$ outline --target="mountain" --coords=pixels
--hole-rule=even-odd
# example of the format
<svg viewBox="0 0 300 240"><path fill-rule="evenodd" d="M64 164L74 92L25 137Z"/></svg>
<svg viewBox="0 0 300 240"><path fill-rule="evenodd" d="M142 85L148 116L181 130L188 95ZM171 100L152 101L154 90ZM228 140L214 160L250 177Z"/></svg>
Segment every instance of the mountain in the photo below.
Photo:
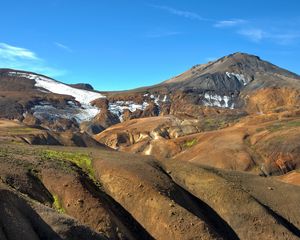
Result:
<svg viewBox="0 0 300 240"><path fill-rule="evenodd" d="M262 60L256 56L243 53L235 53L206 64L197 65L180 75L154 86L141 88L124 93L112 93L112 99L126 99L132 96L133 93L141 98L141 94L152 94L153 98L156 102L160 102L163 106L161 112L169 114L177 114L183 112L189 115L195 116L206 112L206 106L228 109L237 109L244 110L251 113L255 112L268 111L278 107L289 105L299 105L300 76L278 67L272 64ZM278 97L277 101L272 95L275 92ZM163 104L168 102L171 104Z"/></svg>
<svg viewBox="0 0 300 240"><path fill-rule="evenodd" d="M97 91L89 83L67 84L37 73L11 69L0 69L0 239L8 240L57 239L75 240L94 239L132 240L151 239L167 240L204 239L300 239L300 216L297 211L300 199L300 76L278 67L255 56L243 53L235 53L205 64L195 66L180 75L155 85L124 91L111 92Z"/></svg>
<svg viewBox="0 0 300 240"><path fill-rule="evenodd" d="M139 153L146 155L153 155L160 159L174 159L228 169L247 171L256 169L263 175L281 174L298 168L300 161L298 156L300 136L298 130L298 116L300 112L300 77L295 74L262 60L257 56L241 53L235 53L210 63L196 66L178 76L154 86L123 92L114 93L106 95L110 101L125 101L132 98L139 99L143 96L151 95L160 110L156 118L145 118L139 119L133 112L128 118L132 120L109 127L104 131L94 136L97 141L119 151Z"/></svg>
<svg viewBox="0 0 300 240"><path fill-rule="evenodd" d="M217 89L217 83L214 84L214 74L222 74L222 80L225 81L223 84L227 89L232 90L240 90L244 86L245 86L253 81L258 79L262 75L268 74L269 75L279 75L288 77L293 78L299 78L299 76L286 70L280 68L268 62L262 60L256 56L243 53L236 53L223 57L215 61L200 65L196 65L191 69L184 73L167 81L163 82L163 84L173 84L184 83L184 88L191 86L192 87L202 88L204 89L208 86L213 90L217 91L222 89ZM203 80L203 76L207 76L211 76L210 82L206 82ZM226 83L226 80L231 82L231 84ZM207 85L203 84L207 83Z"/></svg>
<svg viewBox="0 0 300 240"><path fill-rule="evenodd" d="M85 133L80 133L80 123L86 121L91 121L101 110L89 102L99 98L104 98L104 96L94 91L80 89L67 85L45 76L29 72L6 69L0 69L0 118L11 119L17 119L30 126L38 126L48 130L49 134L58 141L55 142L70 145L78 145L82 146L93 145L99 145ZM39 140L33 138L33 141L39 142Z"/></svg>
<svg viewBox="0 0 300 240"><path fill-rule="evenodd" d="M121 121L136 118L171 114L195 117L221 113L228 114L232 112L243 112L250 113L271 111L279 107L283 107L299 105L300 76L278 67L262 60L259 57L242 53L236 53L206 64L197 65L180 75L157 85L128 91L116 92L95 92L91 86L83 84L75 85L67 85L38 74L6 69L0 70L0 87L3 94L8 95L1 107L1 116L22 119L25 113L32 114L38 118L56 119L59 115L66 119L76 119L78 123L92 120L101 110L106 113L100 119L105 124L88 127L94 129L102 129ZM50 115L53 106L57 116L45 116L45 108ZM22 96L22 91L27 91L30 95ZM19 92L22 99L18 101ZM62 111L62 107L67 110ZM9 109L5 108L9 105Z"/></svg>
<svg viewBox="0 0 300 240"><path fill-rule="evenodd" d="M24 92L29 93L29 97L26 93L27 101L23 106L19 106L23 108L23 114L27 111L30 104L37 108L46 105L48 109L55 108L54 103L55 101L59 101L63 108L67 107L74 108L74 114L66 114L65 118L76 118L79 122L93 118L99 111L89 103L96 99L105 97L102 95L92 91L75 88L59 82L45 76L39 75L34 73L10 70L0 70L1 79L0 86L2 91L6 92L7 95L17 94L24 95ZM81 111L76 112L76 107L79 103L81 107ZM59 111L57 107L54 111Z"/></svg>

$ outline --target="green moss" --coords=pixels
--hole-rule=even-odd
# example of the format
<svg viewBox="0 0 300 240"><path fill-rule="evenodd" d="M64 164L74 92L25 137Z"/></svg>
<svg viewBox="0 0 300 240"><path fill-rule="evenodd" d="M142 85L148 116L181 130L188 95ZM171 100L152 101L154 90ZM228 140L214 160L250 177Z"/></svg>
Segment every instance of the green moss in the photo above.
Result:
<svg viewBox="0 0 300 240"><path fill-rule="evenodd" d="M53 207L60 213L64 213L66 212L62 205L58 196L54 194L53 197L54 202L53 203Z"/></svg>
<svg viewBox="0 0 300 240"><path fill-rule="evenodd" d="M7 149L5 149L1 148L0 151L0 157L7 157L8 156L8 152Z"/></svg>
<svg viewBox="0 0 300 240"><path fill-rule="evenodd" d="M205 119L204 124L203 123L204 130L211 130L219 128L219 124L220 125L216 119Z"/></svg>
<svg viewBox="0 0 300 240"><path fill-rule="evenodd" d="M274 145L279 144L281 144L286 141L286 136L277 136L273 137L270 141L270 142L274 143Z"/></svg>
<svg viewBox="0 0 300 240"><path fill-rule="evenodd" d="M300 127L300 120L295 121L287 122L286 125L288 127Z"/></svg>
<svg viewBox="0 0 300 240"><path fill-rule="evenodd" d="M44 160L51 159L56 160L67 161L71 162L75 164L86 172L90 177L90 178L94 179L94 170L92 165L92 161L91 157L87 154L85 153L71 152L67 152L51 150L43 150L41 154L42 159Z"/></svg>
<svg viewBox="0 0 300 240"><path fill-rule="evenodd" d="M197 143L197 139L193 139L189 141L187 141L184 143L184 147L189 148L190 148L196 144Z"/></svg>
<svg viewBox="0 0 300 240"><path fill-rule="evenodd" d="M281 123L276 123L272 125L267 127L267 130L271 132L275 132L283 129L284 125Z"/></svg>
<svg viewBox="0 0 300 240"><path fill-rule="evenodd" d="M13 134L30 134L38 132L40 132L40 130L38 129L27 127L16 127L14 128L8 128L6 129L6 133Z"/></svg>
<svg viewBox="0 0 300 240"><path fill-rule="evenodd" d="M265 129L271 132L276 132L282 130L291 128L296 127L300 127L300 120L295 120L297 121L290 121L275 123L271 125L266 127Z"/></svg>
<svg viewBox="0 0 300 240"><path fill-rule="evenodd" d="M257 128L256 131L258 133L263 131L267 129L263 128Z"/></svg>
<svg viewBox="0 0 300 240"><path fill-rule="evenodd" d="M203 131L210 131L224 128L228 126L230 124L228 123L233 123L238 121L238 119L232 119L228 118L228 119L219 117L221 118L205 118L202 123L201 126Z"/></svg>

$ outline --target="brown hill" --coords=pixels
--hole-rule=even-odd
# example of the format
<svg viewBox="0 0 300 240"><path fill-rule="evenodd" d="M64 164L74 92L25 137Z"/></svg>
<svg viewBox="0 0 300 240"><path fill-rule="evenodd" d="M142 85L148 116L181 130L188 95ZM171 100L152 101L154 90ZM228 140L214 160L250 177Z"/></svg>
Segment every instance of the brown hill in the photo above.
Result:
<svg viewBox="0 0 300 240"><path fill-rule="evenodd" d="M0 211L1 239L119 239L299 239L299 216L297 212L300 193L299 187L283 183L274 179L260 177L256 175L233 171L228 171L195 165L187 162L166 160L161 162L149 157L101 149L89 148L29 146L22 144L11 144L1 138L0 153Z"/></svg>

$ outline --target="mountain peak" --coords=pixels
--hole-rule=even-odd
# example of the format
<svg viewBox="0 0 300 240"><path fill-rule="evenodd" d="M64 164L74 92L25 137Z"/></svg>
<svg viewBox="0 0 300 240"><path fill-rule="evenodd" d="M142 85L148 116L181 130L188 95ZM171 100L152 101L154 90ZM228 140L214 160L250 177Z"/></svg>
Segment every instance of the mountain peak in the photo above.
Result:
<svg viewBox="0 0 300 240"><path fill-rule="evenodd" d="M232 64L238 62L244 63L248 62L248 64L256 64L260 62L265 62L258 56L252 54L241 52L237 52L230 54L226 56L222 57L212 63L225 62L229 62L229 64Z"/></svg>
<svg viewBox="0 0 300 240"><path fill-rule="evenodd" d="M243 52L234 52L236 53L229 54L228 57L232 56L235 57L241 57L248 58L246 57L255 58L261 59L257 56L252 54L251 54Z"/></svg>
<svg viewBox="0 0 300 240"><path fill-rule="evenodd" d="M241 52L236 52L223 57L213 61L203 64L196 65L187 71L179 75L164 82L165 84L172 83L186 82L191 80L193 81L209 74L221 74L232 73L246 76L250 79L254 79L256 75L263 74L278 74L286 77L299 78L299 76L286 70L274 65L269 62L263 60L259 57L255 55L250 54Z"/></svg>

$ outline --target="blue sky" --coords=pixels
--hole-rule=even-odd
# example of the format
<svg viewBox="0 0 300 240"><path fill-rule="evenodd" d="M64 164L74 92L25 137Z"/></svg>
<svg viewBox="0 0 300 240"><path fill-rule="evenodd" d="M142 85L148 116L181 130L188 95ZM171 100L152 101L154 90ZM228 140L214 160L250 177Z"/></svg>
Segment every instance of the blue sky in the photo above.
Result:
<svg viewBox="0 0 300 240"><path fill-rule="evenodd" d="M89 82L98 90L117 90L126 89L158 83L182 72L196 64L204 63L234 52L245 52L254 54L275 64L300 74L300 0L253 0L249 1L233 0L212 0L208 1L192 0L80 0L53 0L49 1L35 0L10 0L1 2L0 55L0 67L8 67L34 71L45 74L67 83Z"/></svg>

